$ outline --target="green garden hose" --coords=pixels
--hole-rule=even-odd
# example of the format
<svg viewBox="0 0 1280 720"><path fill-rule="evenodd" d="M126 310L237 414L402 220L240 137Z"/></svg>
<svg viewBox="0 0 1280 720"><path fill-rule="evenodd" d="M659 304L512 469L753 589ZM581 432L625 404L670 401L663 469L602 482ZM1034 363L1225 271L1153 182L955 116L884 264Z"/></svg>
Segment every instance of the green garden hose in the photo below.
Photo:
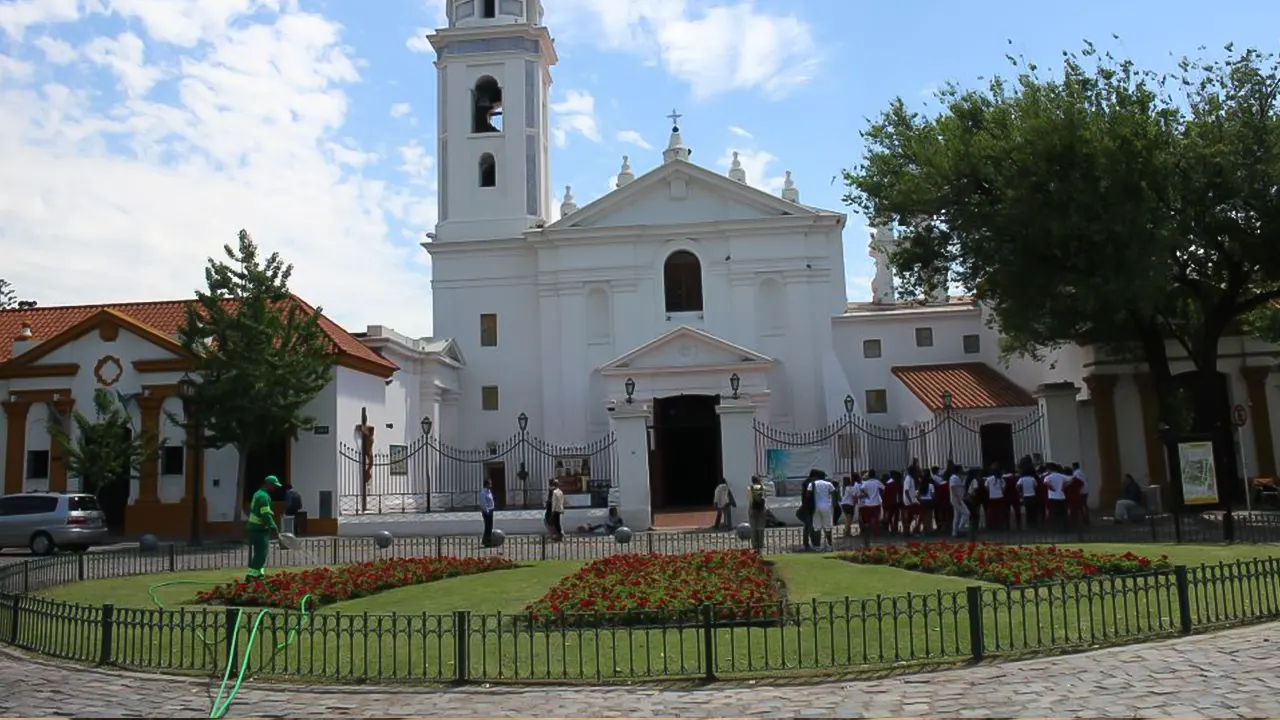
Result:
<svg viewBox="0 0 1280 720"><path fill-rule="evenodd" d="M208 717L215 720L223 717L238 693L247 673L249 662L265 612L259 612L251 628L235 682L228 695L227 690L233 663L228 659L219 690ZM153 585L148 588L148 594L154 604L162 610L166 609L156 595L156 591L162 588L183 585L198 585L207 587L208 583L196 581L170 581ZM276 646L275 652L279 653L293 643L301 626L301 618L298 626L289 630L283 642ZM237 643L244 613L243 609L238 608L231 638ZM302 616L309 619L311 614L308 608L312 595L308 594L301 599L299 611ZM208 640L199 630L195 630L196 635L210 652L217 644Z"/></svg>

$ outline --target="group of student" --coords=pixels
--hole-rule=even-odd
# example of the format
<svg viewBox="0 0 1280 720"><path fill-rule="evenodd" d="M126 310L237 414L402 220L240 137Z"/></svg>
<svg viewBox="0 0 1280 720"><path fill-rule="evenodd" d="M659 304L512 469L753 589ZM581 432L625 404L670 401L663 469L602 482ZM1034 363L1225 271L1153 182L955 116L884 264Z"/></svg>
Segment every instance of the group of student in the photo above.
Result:
<svg viewBox="0 0 1280 720"><path fill-rule="evenodd" d="M957 537L979 528L994 530L1051 527L1062 529L1088 522L1089 483L1077 462L1068 468L1052 462L1036 467L1028 456L1011 472L1004 472L994 463L987 472L950 463L946 468L921 468L916 460L904 471L854 473L843 479L838 491L821 470L813 470L803 484L799 517L805 524L805 548L831 548L833 516L842 518L845 537L851 537L855 521L863 533L919 534L932 531L948 532Z"/></svg>

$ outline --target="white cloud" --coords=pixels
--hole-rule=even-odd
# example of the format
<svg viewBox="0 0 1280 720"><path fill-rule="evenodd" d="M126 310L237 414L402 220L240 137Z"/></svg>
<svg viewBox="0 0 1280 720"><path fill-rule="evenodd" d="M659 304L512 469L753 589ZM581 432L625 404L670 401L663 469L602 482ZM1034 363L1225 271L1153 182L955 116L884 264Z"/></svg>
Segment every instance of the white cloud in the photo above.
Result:
<svg viewBox="0 0 1280 720"><path fill-rule="evenodd" d="M55 65L66 65L76 60L80 53L71 45L64 41L49 37L40 37L34 41L34 45L41 50L48 62Z"/></svg>
<svg viewBox="0 0 1280 720"><path fill-rule="evenodd" d="M78 19L80 12L80 0L17 0L0 5L0 30L17 40L21 40L27 28L53 22L64 22Z"/></svg>
<svg viewBox="0 0 1280 720"><path fill-rule="evenodd" d="M724 153L717 162L718 166L727 170L731 166L733 153L738 152L740 162L747 176L747 184L758 189L775 194L779 192L783 186L785 175L781 172L777 175L770 175L770 166L779 158L763 150L731 147L726 149Z"/></svg>
<svg viewBox="0 0 1280 720"><path fill-rule="evenodd" d="M380 322L410 333L429 333L431 313L426 253L403 236L418 237L436 221L433 181L396 187L362 172L379 158L342 134L349 103L347 87L360 81L357 58L342 44L341 27L322 16L298 11L293 0L112 0L112 9L143 28L153 42L144 48L127 36L93 41L79 50L114 69L123 89L120 93L81 78L70 85L35 85L29 75L3 71L16 61L0 52L0 242L6 278L44 305L182 297L202 286L205 262L246 227L266 251L277 251L296 266L292 289L349 328ZM0 6L0 27L11 36L35 25L76 18L75 12L36 12L30 8L57 3L9 3ZM420 149L396 158L412 179L432 168L432 159ZM139 97L158 76L166 91Z"/></svg>
<svg viewBox="0 0 1280 720"><path fill-rule="evenodd" d="M751 139L754 137L749 131L737 126L729 126L728 130L735 135L747 139Z"/></svg>
<svg viewBox="0 0 1280 720"><path fill-rule="evenodd" d="M435 51L426 37L434 31L431 28L419 27L411 37L406 40L406 46L411 52L418 53L432 53Z"/></svg>
<svg viewBox="0 0 1280 720"><path fill-rule="evenodd" d="M556 145L560 147L566 146L570 132L576 132L594 142L602 142L595 113L595 99L589 92L581 90L567 90L560 102L552 102L550 108L553 115L551 133Z"/></svg>
<svg viewBox="0 0 1280 720"><path fill-rule="evenodd" d="M162 72L161 68L146 65L144 57L144 46L141 39L130 33L124 33L116 38L99 37L88 43L84 48L84 54L91 61L109 69L116 75L122 88L130 98L139 98L147 94L161 78Z"/></svg>
<svg viewBox="0 0 1280 720"><path fill-rule="evenodd" d="M630 130L624 130L617 133L616 137L617 141L632 144L646 150L650 150L654 147L642 137L638 131Z"/></svg>
<svg viewBox="0 0 1280 720"><path fill-rule="evenodd" d="M567 37L595 43L607 49L636 53L690 85L696 97L705 98L731 91L754 90L776 100L813 78L818 62L818 51L810 25L793 15L759 11L751 0L718 5L694 12L691 0L565 0L548 5L547 25Z"/></svg>
<svg viewBox="0 0 1280 720"><path fill-rule="evenodd" d="M0 82L9 81L26 81L32 79L34 72L34 67L29 63L4 55L0 55Z"/></svg>
<svg viewBox="0 0 1280 720"><path fill-rule="evenodd" d="M411 103L403 102L401 103L397 103L392 105L389 112L392 118L400 118L409 115L412 111Z"/></svg>

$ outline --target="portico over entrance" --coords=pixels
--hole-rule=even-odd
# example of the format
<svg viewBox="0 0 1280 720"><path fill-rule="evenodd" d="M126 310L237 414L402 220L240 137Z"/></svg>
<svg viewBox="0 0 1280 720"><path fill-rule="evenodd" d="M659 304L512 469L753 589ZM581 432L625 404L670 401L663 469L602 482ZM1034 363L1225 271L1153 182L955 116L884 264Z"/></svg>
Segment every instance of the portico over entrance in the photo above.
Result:
<svg viewBox="0 0 1280 720"><path fill-rule="evenodd" d="M644 403L653 406L649 432L649 477L651 506L655 511L689 508L705 508L711 505L716 485L723 473L723 459L725 452L753 452L748 441L739 449L724 446L735 441L722 436L717 408L722 399L749 400L763 407L768 400L768 373L776 364L773 359L693 327L681 326L627 353L601 367L599 372L616 391L610 392L610 403Z"/></svg>

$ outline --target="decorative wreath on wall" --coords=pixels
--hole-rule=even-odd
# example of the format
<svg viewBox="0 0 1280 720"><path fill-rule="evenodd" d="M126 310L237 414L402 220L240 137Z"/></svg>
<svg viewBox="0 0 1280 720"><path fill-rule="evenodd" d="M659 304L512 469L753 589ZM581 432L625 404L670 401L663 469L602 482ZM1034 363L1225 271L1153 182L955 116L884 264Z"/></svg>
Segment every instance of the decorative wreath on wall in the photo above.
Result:
<svg viewBox="0 0 1280 720"><path fill-rule="evenodd" d="M123 365L121 361L118 357L108 355L101 358L97 361L94 370L94 374L95 378L100 385L104 387L110 387L116 384L121 378L123 374Z"/></svg>

